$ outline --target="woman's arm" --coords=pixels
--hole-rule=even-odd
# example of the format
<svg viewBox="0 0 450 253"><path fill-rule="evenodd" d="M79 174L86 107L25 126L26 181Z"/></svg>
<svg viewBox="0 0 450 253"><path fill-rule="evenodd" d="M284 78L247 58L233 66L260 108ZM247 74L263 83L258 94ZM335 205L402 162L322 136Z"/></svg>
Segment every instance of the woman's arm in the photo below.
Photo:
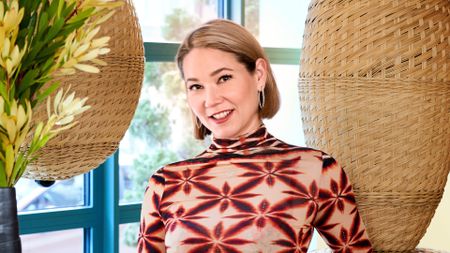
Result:
<svg viewBox="0 0 450 253"><path fill-rule="evenodd" d="M322 169L322 173L320 181L320 189L318 203L318 212L314 221L314 225L330 248L335 252L371 252L372 248L365 227L359 214L357 208L352 187L344 171L330 155L323 154L322 158L323 164Z"/></svg>
<svg viewBox="0 0 450 253"><path fill-rule="evenodd" d="M164 242L165 234L165 228L159 209L161 202L164 189L165 180L162 174L162 170L159 170L150 178L148 186L146 189L142 205L139 237L138 240L138 253L161 253L165 252L165 246Z"/></svg>

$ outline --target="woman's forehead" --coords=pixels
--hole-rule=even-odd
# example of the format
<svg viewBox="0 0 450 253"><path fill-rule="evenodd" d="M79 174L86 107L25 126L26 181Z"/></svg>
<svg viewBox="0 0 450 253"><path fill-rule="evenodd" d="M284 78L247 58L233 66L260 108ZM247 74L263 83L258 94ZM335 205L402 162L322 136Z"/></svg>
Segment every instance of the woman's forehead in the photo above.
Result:
<svg viewBox="0 0 450 253"><path fill-rule="evenodd" d="M238 70L244 66L239 62L234 54L220 50L216 49L204 48L195 48L188 53L185 58L183 62L183 68L186 79L190 75L196 75L200 74L205 75L217 74L221 70L229 70L227 71Z"/></svg>

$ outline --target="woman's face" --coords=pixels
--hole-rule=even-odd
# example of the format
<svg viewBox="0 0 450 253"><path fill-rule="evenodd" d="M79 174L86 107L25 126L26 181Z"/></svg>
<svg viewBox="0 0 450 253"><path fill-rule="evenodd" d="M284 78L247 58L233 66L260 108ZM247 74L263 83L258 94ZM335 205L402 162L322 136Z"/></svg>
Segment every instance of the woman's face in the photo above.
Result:
<svg viewBox="0 0 450 253"><path fill-rule="evenodd" d="M256 68L253 74L248 72L244 65L237 61L236 57L230 53L215 49L207 48L195 48L186 55L183 61L183 67L185 82L187 90L187 98L190 108L200 120L204 126L210 130L216 138L235 138L246 134L258 128L261 122L258 113L258 91L263 89L266 79L266 62L262 59L256 60Z"/></svg>

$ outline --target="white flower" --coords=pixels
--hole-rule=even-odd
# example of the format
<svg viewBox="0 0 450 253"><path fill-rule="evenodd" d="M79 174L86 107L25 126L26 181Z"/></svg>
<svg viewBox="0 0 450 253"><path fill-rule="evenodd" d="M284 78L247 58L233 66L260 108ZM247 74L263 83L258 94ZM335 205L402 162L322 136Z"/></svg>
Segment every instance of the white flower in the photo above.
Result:
<svg viewBox="0 0 450 253"><path fill-rule="evenodd" d="M53 111L52 111L51 100L50 96L47 101L47 114L50 119L53 115L56 117L55 124L60 126L64 126L69 124L73 121L75 116L82 113L91 107L85 104L88 98L87 97L80 99L82 98L75 97L75 91L67 95L70 88L64 93L63 89L59 90L56 95L53 102Z"/></svg>

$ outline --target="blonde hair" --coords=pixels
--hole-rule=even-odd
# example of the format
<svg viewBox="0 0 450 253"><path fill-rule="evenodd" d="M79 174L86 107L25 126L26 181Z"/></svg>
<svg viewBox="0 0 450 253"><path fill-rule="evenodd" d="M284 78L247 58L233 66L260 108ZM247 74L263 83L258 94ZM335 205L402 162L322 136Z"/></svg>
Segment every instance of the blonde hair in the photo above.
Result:
<svg viewBox="0 0 450 253"><path fill-rule="evenodd" d="M253 35L243 27L231 21L222 19L217 19L205 23L188 34L178 49L176 60L179 70L184 80L183 61L186 55L194 48L211 48L234 54L239 62L243 64L250 73L255 72L256 60L260 58L264 59L267 63L267 77L264 89L265 102L263 107L259 111L260 118L272 118L277 112L280 105L279 92L269 62L268 58L260 45ZM211 132L202 123L199 128L196 123L197 118L193 114L194 130L194 136L198 139L202 139Z"/></svg>

